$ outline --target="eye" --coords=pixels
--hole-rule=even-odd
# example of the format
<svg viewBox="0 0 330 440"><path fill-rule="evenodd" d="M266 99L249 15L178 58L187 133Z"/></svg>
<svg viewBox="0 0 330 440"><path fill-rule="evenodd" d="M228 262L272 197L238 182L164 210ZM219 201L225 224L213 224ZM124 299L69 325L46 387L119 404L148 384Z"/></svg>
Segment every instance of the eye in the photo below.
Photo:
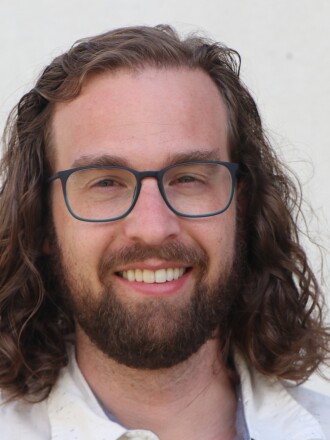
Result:
<svg viewBox="0 0 330 440"><path fill-rule="evenodd" d="M94 183L96 184L92 185L98 187L109 187L120 186L120 183L112 179L104 179Z"/></svg>
<svg viewBox="0 0 330 440"><path fill-rule="evenodd" d="M116 175L112 174L105 174L96 176L92 179L89 181L88 186L92 189L104 188L105 189L116 189L125 188L129 186L130 182L126 175L125 174L121 175L118 172Z"/></svg>
<svg viewBox="0 0 330 440"><path fill-rule="evenodd" d="M205 183L205 177L204 177L200 175L188 174L180 174L182 175L177 175L172 178L169 184L172 185L192 185L201 184L201 185Z"/></svg>
<svg viewBox="0 0 330 440"><path fill-rule="evenodd" d="M195 177L187 175L177 178L177 182L180 183L188 183L193 182L197 180Z"/></svg>

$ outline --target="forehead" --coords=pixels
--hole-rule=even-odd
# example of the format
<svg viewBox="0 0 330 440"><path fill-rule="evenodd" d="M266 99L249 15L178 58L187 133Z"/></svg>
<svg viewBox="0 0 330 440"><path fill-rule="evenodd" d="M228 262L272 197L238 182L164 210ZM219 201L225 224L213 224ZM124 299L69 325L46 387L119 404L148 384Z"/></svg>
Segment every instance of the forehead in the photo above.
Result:
<svg viewBox="0 0 330 440"><path fill-rule="evenodd" d="M216 86L206 73L200 70L182 69L163 69L147 68L138 72L120 70L114 73L106 73L95 75L86 81L79 96L69 102L56 104L52 121L52 143L55 170L70 168L82 158L95 157L108 155L117 156L127 162L129 166L139 169L156 169L166 165L173 155L189 155L189 151L209 151L222 160L228 160L227 141L227 117L225 105Z"/></svg>

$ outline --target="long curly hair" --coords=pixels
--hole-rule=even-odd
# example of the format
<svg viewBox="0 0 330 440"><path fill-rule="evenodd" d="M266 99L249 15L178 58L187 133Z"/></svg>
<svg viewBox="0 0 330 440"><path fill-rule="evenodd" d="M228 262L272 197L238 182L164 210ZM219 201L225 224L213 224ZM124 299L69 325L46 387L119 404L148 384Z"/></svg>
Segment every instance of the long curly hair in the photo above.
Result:
<svg viewBox="0 0 330 440"><path fill-rule="evenodd" d="M182 40L170 26L142 27L120 28L98 36L78 41L68 52L58 57L44 70L33 89L22 98L9 117L4 136L4 155L0 168L0 385L11 398L46 398L61 369L68 361L66 347L67 340L74 331L73 317L68 314L56 295L47 257L42 248L50 223L51 216L48 200L47 178L52 171L52 152L49 140L54 103L75 99L88 75L121 69L141 70L145 67L201 69L210 75L227 105L231 159L239 164L238 211L241 217L246 249L246 274L245 287L237 295L227 326L222 333L222 347L225 358L229 363L232 346L236 346L243 352L249 363L262 373L300 382L305 380L329 357L329 330L322 321L323 299L317 282L299 240L297 221L301 208L300 185L294 184L266 138L255 102L239 77L240 61L239 54L223 45L192 34Z"/></svg>

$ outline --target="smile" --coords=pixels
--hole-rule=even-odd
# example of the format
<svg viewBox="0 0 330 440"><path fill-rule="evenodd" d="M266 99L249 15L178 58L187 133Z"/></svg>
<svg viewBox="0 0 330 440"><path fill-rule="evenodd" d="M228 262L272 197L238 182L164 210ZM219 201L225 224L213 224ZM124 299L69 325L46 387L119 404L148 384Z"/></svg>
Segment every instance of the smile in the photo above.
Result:
<svg viewBox="0 0 330 440"><path fill-rule="evenodd" d="M119 275L125 279L131 282L142 282L150 284L153 283L164 283L178 279L186 272L186 268L167 268L165 269L160 269L155 271L147 269L141 270L143 269L130 269L126 271L120 272L119 271Z"/></svg>

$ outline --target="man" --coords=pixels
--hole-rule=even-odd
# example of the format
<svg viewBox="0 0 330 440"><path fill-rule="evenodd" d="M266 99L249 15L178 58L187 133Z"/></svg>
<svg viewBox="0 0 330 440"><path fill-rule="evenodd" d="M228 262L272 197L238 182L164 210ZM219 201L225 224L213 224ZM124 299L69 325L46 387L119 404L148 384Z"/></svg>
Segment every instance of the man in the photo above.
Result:
<svg viewBox="0 0 330 440"><path fill-rule="evenodd" d="M35 87L21 99L7 126L7 142L2 164L1 217L1 302L0 383L2 388L1 439L152 439L227 440L329 439L328 400L294 385L307 379L329 355L329 332L322 322L322 296L299 241L296 214L299 210L299 196L264 135L256 105L239 78L238 54L230 49L194 36L182 41L170 27L137 27L120 29L79 42L67 53L55 59L43 72Z"/></svg>

